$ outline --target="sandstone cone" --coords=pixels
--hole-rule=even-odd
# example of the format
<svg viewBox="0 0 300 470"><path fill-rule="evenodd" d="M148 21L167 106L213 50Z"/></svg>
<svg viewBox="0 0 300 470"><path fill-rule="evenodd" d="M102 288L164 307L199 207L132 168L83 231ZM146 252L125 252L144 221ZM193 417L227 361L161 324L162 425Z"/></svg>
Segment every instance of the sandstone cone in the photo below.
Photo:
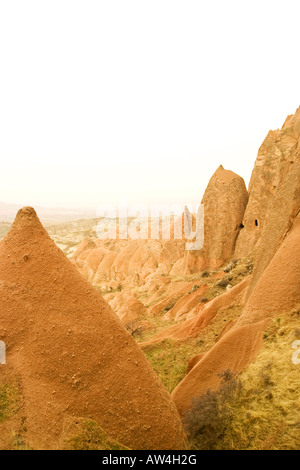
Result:
<svg viewBox="0 0 300 470"><path fill-rule="evenodd" d="M244 180L240 176L229 170L225 170L221 164L210 180L202 200L204 207L204 244L202 250L186 251L184 257L172 270L172 274L176 274L181 271L186 274L201 271L208 267L213 269L219 267L234 254L236 239L242 227L242 222L248 199L248 195Z"/></svg>
<svg viewBox="0 0 300 470"><path fill-rule="evenodd" d="M186 440L177 411L169 396L132 337L125 331L121 323L97 291L81 277L76 268L65 257L46 233L32 208L25 208L19 211L10 232L0 245L0 339L6 342L7 350L7 364L20 379L24 398L27 433L26 438L33 448L58 449L65 421L71 417L88 418L97 421L112 438L133 449L186 449Z"/></svg>
<svg viewBox="0 0 300 470"><path fill-rule="evenodd" d="M244 213L248 200L248 195L245 184L243 179L235 173L220 166L212 177L205 192L202 202L205 210L205 223L204 228L205 232L204 245L205 256L212 267L217 267L222 265L234 253L236 239L240 231Z"/></svg>

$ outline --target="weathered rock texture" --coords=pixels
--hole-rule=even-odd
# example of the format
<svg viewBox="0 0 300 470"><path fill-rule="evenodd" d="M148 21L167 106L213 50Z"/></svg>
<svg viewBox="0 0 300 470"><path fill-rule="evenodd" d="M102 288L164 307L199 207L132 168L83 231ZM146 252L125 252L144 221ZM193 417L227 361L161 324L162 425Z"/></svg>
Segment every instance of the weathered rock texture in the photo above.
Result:
<svg viewBox="0 0 300 470"><path fill-rule="evenodd" d="M199 397L208 390L216 390L220 385L221 379L219 375L230 369L234 374L242 370L254 360L261 346L265 322L243 326L237 329L232 329L207 353L199 361L172 392L172 397L176 404L181 415L183 416L192 404L193 398Z"/></svg>
<svg viewBox="0 0 300 470"><path fill-rule="evenodd" d="M191 405L192 399L200 395L209 389L217 389L220 383L220 374L228 369L235 373L239 373L256 358L262 343L263 333L269 320L273 317L278 317L290 312L294 307L300 303L300 215L287 237L258 281L247 303L241 316L233 326L199 362L174 390L172 396L182 416Z"/></svg>
<svg viewBox="0 0 300 470"><path fill-rule="evenodd" d="M112 240L108 242L100 240L92 241L85 240L74 254L72 260L78 268L82 275L92 283L103 287L108 286L110 281L117 281L130 286L134 286L144 284L147 278L154 273L158 276L169 274L177 260L182 258L184 254L184 241L180 240L147 240L141 239L137 240Z"/></svg>
<svg viewBox="0 0 300 470"><path fill-rule="evenodd" d="M204 241L203 248L198 251L187 251L184 256L172 270L172 275L181 271L185 274L199 272L207 268L213 269L221 266L234 254L236 240L241 228L245 210L248 200L248 193L243 179L235 173L220 166L216 171L210 180L204 195L202 202L204 206Z"/></svg>
<svg viewBox="0 0 300 470"><path fill-rule="evenodd" d="M116 294L113 299L108 302L112 309L117 314L121 321L126 327L133 326L142 315L146 313L146 307L139 301L134 293L130 291L124 291Z"/></svg>
<svg viewBox="0 0 300 470"><path fill-rule="evenodd" d="M221 266L224 262L230 258L234 252L236 239L240 231L245 209L248 201L248 195L244 181L241 177L231 171L227 170L220 166L212 177L205 192L202 202L204 205L205 215L203 256L207 265L213 268Z"/></svg>
<svg viewBox="0 0 300 470"><path fill-rule="evenodd" d="M253 250L266 232L276 230L276 236L264 237L265 238L278 238L278 232L284 233L289 226L286 220L293 219L297 210L297 201L299 201L299 189L300 139L300 107L294 115L288 117L281 130L270 131L259 150L249 185L249 200L243 221L244 228L238 236L235 253L236 258L243 257ZM269 249L271 258L278 244L273 242L274 246ZM267 266L263 265L262 270Z"/></svg>
<svg viewBox="0 0 300 470"><path fill-rule="evenodd" d="M279 317L291 311L294 307L300 303L300 216L299 214L289 232L265 270L257 282L248 300L244 310L238 321L236 326L252 323L274 317Z"/></svg>
<svg viewBox="0 0 300 470"><path fill-rule="evenodd" d="M206 304L200 302L193 308L189 312L191 318L188 318L184 321L178 324L173 325L154 336L149 340L147 342L141 343L141 347L163 341L167 339L171 339L180 341L197 336L198 334L208 326L221 309L228 307L233 303L237 296L241 294L245 290L250 280L250 276L222 295L218 296Z"/></svg>
<svg viewBox="0 0 300 470"><path fill-rule="evenodd" d="M154 273L158 275L188 275L199 272L207 268L215 268L220 266L230 259L234 253L236 240L241 229L241 225L248 199L248 194L243 179L236 174L220 166L212 177L205 192L202 202L204 206L204 241L203 248L198 250L186 250L187 236L192 232L201 226L200 208L197 217L189 212L187 206L181 217L179 217L171 224L169 240L140 239L136 240L114 240L109 243L98 240L94 242L85 240L74 254L73 259L82 274L91 282L97 284L112 280L124 282L128 285L140 285L144 283L147 277Z"/></svg>
<svg viewBox="0 0 300 470"><path fill-rule="evenodd" d="M250 197L243 222L244 227L239 236L236 248L235 256L244 256L256 248L256 258L253 272L245 298L247 302L240 317L207 354L192 368L190 372L176 388L172 395L181 414L184 414L191 404L193 398L202 394L208 389L218 388L220 381L219 375L226 369L238 373L254 360L261 346L263 333L270 319L287 314L300 304L300 141L300 107L294 116L289 116L281 130L270 132L260 149L251 180L250 187Z"/></svg>
<svg viewBox="0 0 300 470"><path fill-rule="evenodd" d="M60 449L60 440L66 419L70 417L87 418L97 421L109 435L124 445L134 449L182 449L186 447L185 437L177 411L169 396L134 340L126 331L119 320L97 291L85 280L52 241L40 223L33 208L24 208L19 212L9 233L0 245L0 312L1 324L0 337L7 345L7 364L20 379L24 400L24 414L27 428L26 439L33 448Z"/></svg>

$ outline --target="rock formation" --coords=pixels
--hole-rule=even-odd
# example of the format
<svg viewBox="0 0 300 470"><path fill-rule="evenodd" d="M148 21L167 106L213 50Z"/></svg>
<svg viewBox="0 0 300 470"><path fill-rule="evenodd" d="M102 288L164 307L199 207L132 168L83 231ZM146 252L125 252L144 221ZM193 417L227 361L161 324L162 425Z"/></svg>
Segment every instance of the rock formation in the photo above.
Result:
<svg viewBox="0 0 300 470"><path fill-rule="evenodd" d="M236 240L242 226L242 222L248 199L248 194L243 179L231 171L226 170L221 165L212 177L205 192L202 202L204 206L204 244L201 250L186 250L187 235L196 230L196 220L199 224L201 207L196 218L185 206L184 213L171 224L169 240L125 240L115 240L108 245L100 240L93 247L88 241L84 241L73 256L73 260L79 268L81 273L91 282L98 283L111 280L125 281L127 285L134 284L143 284L148 276L154 273L158 275L187 275L201 271L207 268L213 269L219 267L233 256Z"/></svg>
<svg viewBox="0 0 300 470"><path fill-rule="evenodd" d="M277 225L281 226L284 211L289 211L296 205L299 198L299 168L300 160L299 156L300 146L300 107L295 114L287 118L281 130L270 131L260 148L258 154L252 174L249 186L249 200L242 223L244 227L238 236L235 253L236 258L243 257L253 250L262 236L268 219L273 217L277 217ZM272 230L270 226L265 230ZM282 186L286 188L282 190Z"/></svg>
<svg viewBox="0 0 300 470"><path fill-rule="evenodd" d="M253 323L270 318L276 318L289 312L300 302L300 222L300 213L289 232L265 270L259 278L249 298L242 314L237 323L237 326Z"/></svg>
<svg viewBox="0 0 300 470"><path fill-rule="evenodd" d="M183 416L192 404L193 398L199 397L208 390L214 390L218 388L221 381L220 374L227 370L236 373L241 371L254 360L262 344L263 333L266 323L262 321L256 324L246 325L236 329L232 329L207 353L204 356L191 370L173 391L172 397L175 402L180 413Z"/></svg>
<svg viewBox="0 0 300 470"><path fill-rule="evenodd" d="M220 383L220 373L227 369L235 373L241 372L249 363L255 359L261 347L263 334L270 319L284 316L293 310L300 302L300 159L300 107L294 116L289 116L281 130L270 132L260 149L250 183L250 196L243 223L244 227L239 236L236 247L235 256L244 256L255 248L256 253L254 269L245 297L246 304L240 317L205 356L200 359L173 392L172 396L181 414L184 414L191 404L193 399L209 389L217 389Z"/></svg>
<svg viewBox="0 0 300 470"><path fill-rule="evenodd" d="M225 170L221 165L216 171L210 180L204 195L202 202L204 206L204 244L201 250L194 250L185 252L183 259L179 260L170 273L175 274L181 273L185 274L200 272L207 268L213 269L221 266L234 254L236 240L242 227L242 222L247 204L248 200L248 193L243 179L231 171Z"/></svg>
<svg viewBox="0 0 300 470"><path fill-rule="evenodd" d="M228 369L235 373L239 373L254 360L260 349L264 332L270 318L284 315L289 312L300 303L300 266L299 262L300 256L300 217L298 216L289 234L258 281L247 303L241 316L233 326L199 362L175 389L172 396L181 414L184 414L192 403L192 399L200 395L209 389L217 389L220 383L220 374Z"/></svg>
<svg viewBox="0 0 300 470"><path fill-rule="evenodd" d="M207 266L214 268L220 266L231 257L234 251L236 239L241 229L241 225L248 200L248 193L243 179L231 171L227 170L220 166L212 177L205 192L202 202L204 205L205 216L204 229L204 257Z"/></svg>
<svg viewBox="0 0 300 470"><path fill-rule="evenodd" d="M20 380L24 399L24 414L27 428L26 439L33 448L59 449L65 421L72 417L80 419L88 418L95 421L114 439L132 449L186 449L186 440L177 411L169 396L133 339L126 331L119 320L97 291L85 280L52 241L40 223L34 210L30 208L24 208L18 212L16 219L9 233L0 245L0 337L7 345L7 365Z"/></svg>
<svg viewBox="0 0 300 470"><path fill-rule="evenodd" d="M205 304L199 302L195 307L190 310L191 317L180 323L172 326L164 330L160 333L154 336L146 342L141 344L142 347L151 344L163 341L167 339L171 339L180 341L197 336L200 332L206 328L218 313L222 309L230 306L239 294L243 293L249 283L250 279L249 277L222 295L218 296L209 302Z"/></svg>
<svg viewBox="0 0 300 470"><path fill-rule="evenodd" d="M128 327L130 326L133 327L142 315L146 313L146 307L139 301L134 293L130 291L124 291L116 294L111 301L108 302L113 310L118 316L123 324Z"/></svg>

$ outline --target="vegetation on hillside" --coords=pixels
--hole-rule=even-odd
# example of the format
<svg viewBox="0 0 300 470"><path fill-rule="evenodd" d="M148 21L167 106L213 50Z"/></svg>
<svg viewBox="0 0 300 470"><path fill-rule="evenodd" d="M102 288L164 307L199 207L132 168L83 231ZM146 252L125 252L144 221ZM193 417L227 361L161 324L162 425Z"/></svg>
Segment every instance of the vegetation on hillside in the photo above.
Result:
<svg viewBox="0 0 300 470"><path fill-rule="evenodd" d="M273 321L265 335L264 345L256 361L252 364L237 378L227 373L219 391L210 391L195 400L193 407L185 417L184 422L190 439L191 445L194 449L224 449L231 450L235 449L264 450L300 450L300 395L299 380L300 366L292 363L292 344L299 335L299 325L300 309L296 310L288 315Z"/></svg>

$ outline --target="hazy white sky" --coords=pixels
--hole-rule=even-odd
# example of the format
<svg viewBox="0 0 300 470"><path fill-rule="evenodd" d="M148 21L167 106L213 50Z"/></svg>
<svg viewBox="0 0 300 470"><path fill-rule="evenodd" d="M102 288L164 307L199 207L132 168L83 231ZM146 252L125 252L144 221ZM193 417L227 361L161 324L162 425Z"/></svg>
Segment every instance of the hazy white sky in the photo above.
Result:
<svg viewBox="0 0 300 470"><path fill-rule="evenodd" d="M300 102L299 22L300 1L238 1L148 0L48 0L0 0L0 148L1 172L0 201L49 206L92 206L126 197L129 201L198 202L211 175L220 164L240 174L248 182L258 149L269 129L281 127L287 115L294 113Z"/></svg>

